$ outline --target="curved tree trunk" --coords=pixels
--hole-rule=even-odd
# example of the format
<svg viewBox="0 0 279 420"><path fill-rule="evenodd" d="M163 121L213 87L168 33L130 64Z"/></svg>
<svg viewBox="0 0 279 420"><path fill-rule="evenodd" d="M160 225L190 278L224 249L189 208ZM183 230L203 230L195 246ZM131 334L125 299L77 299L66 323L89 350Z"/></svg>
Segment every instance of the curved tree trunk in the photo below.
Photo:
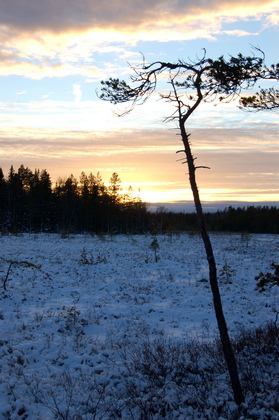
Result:
<svg viewBox="0 0 279 420"><path fill-rule="evenodd" d="M234 395L235 402L239 405L244 402L244 398L238 374L237 366L233 350L231 344L225 319L222 306L217 277L217 272L216 265L211 243L206 226L198 189L196 181L194 160L189 142L189 135L186 131L183 119L180 119L179 123L181 135L185 150L184 151L186 156L189 172L189 178L194 200L197 215L208 262L210 283L213 298L214 308L224 355L227 365Z"/></svg>

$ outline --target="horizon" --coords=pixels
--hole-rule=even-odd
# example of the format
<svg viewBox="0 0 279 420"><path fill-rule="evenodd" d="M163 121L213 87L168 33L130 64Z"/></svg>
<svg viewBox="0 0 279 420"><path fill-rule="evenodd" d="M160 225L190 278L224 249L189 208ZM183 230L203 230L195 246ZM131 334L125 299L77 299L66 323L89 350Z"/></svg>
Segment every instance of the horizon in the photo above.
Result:
<svg viewBox="0 0 279 420"><path fill-rule="evenodd" d="M204 212L214 212L221 211L229 207L238 208L246 208L250 206L259 207L267 206L279 208L279 199L275 201L268 200L260 201L238 200L206 200L201 196L201 201ZM182 212L195 212L195 205L193 199L185 199L165 201L149 201L141 197L141 189L138 184L139 189L133 189L132 193L135 197L139 197L148 207L151 212L159 211ZM79 178L75 174L69 174L63 177L59 177L53 182L51 175L47 169L48 168L29 168L32 172L35 170L46 170L49 174L52 185L52 189L54 188L56 183L59 179L66 180L69 176L73 175L79 185ZM132 185L127 182L124 186L121 181L121 190L123 194L127 193ZM185 188L185 196L191 196L192 194L190 187ZM4 171L2 167L0 167L3 171L6 181L8 177L8 170ZM16 173L20 165L16 167L12 165ZM106 187L110 184L108 181L104 183ZM93 173L91 174L95 175L98 173ZM102 174L100 172L101 177L102 179ZM119 174L120 178L121 180L121 175Z"/></svg>
<svg viewBox="0 0 279 420"><path fill-rule="evenodd" d="M274 207L279 208L279 202L255 202L233 201L219 201L214 202L202 202L203 212L214 213L218 211L222 211L229 207L238 208L246 208L251 206L258 207ZM185 213L195 213L195 207L194 202L188 201L181 202L167 203L147 203L149 209L153 212L160 211L164 211L178 213L180 212Z"/></svg>
<svg viewBox="0 0 279 420"><path fill-rule="evenodd" d="M173 200L168 202L166 201L149 201L142 199L140 191L132 190L134 197L138 197L147 205L147 209L152 212L160 211L167 212L172 212L176 213L180 212L185 213L189 213L196 212L195 207L194 201L190 199ZM250 206L259 207L267 206L268 207L274 207L279 208L279 201L258 201L224 200L203 200L201 196L201 202L204 212L213 212L222 211L229 207L238 208L246 208ZM121 191L125 194L130 186L128 183L124 189L121 183ZM4 170L4 177L7 181L8 175L8 170L5 174ZM54 188L55 184L58 180L58 177L54 183L52 180L52 188ZM109 186L109 183L105 181L105 186ZM34 168L41 170L48 169L44 168ZM13 166L12 165L17 173L18 168ZM74 176L79 184L78 177ZM51 180L51 174L47 171L49 174ZM67 179L66 175L63 180ZM191 190L187 191L191 194ZM93 175L97 175L94 172Z"/></svg>

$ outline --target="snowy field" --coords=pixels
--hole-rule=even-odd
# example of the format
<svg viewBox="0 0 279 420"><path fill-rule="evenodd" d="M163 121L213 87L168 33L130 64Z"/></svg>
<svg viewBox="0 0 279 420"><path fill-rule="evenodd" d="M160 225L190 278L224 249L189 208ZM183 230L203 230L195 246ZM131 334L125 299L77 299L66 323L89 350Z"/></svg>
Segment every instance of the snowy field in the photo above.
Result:
<svg viewBox="0 0 279 420"><path fill-rule="evenodd" d="M224 418L279 419L278 382L268 398L278 398L278 410L255 406L249 417L233 417L234 406L225 374L221 370L217 382L223 386L203 403L208 409L201 413L201 404L189 398L183 402L183 389L176 383L154 384L162 375L154 373L152 393L142 377L137 377L137 369L150 369L152 360L143 360L143 356L156 359L163 358L173 371L172 356L179 353L175 346L183 342L186 349L188 343L199 345L213 342L218 335L208 278L208 269L202 242L198 235L157 235L159 261L155 263L155 252L150 247L154 236L102 236L80 235L62 237L54 234L25 235L0 237L1 250L0 263L1 292L0 327L0 419L121 419L206 419ZM219 274L219 279L224 311L232 338L244 328L253 328L269 321L275 321L278 314L278 287L274 286L262 292L256 289L255 275L269 271L272 262L279 263L279 237L275 235L250 235L244 238L239 234L213 234L211 237ZM188 389L201 381L196 374L195 382L187 385Z"/></svg>

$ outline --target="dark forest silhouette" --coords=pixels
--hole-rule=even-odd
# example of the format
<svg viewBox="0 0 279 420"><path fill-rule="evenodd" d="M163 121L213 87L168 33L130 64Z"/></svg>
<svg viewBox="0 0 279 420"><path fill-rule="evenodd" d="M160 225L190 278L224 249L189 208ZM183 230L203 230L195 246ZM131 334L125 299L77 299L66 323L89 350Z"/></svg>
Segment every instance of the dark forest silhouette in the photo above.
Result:
<svg viewBox="0 0 279 420"><path fill-rule="evenodd" d="M198 231L197 217L195 213L177 212L168 211L163 207L159 207L155 212L149 210L147 203L142 202L140 196L136 196L130 187L126 193L122 191L120 177L115 173L111 175L109 186L105 186L100 174L95 175L82 172L78 180L72 175L57 181L53 186L49 174L46 169L33 171L21 164L16 172L12 165L6 178L0 168L0 229L2 233L9 232L61 232L78 233L82 232L103 233L122 233L126 234L194 232ZM279 233L279 209L274 206L250 206L235 208L231 207L212 213L204 213L208 228L212 231L262 233Z"/></svg>

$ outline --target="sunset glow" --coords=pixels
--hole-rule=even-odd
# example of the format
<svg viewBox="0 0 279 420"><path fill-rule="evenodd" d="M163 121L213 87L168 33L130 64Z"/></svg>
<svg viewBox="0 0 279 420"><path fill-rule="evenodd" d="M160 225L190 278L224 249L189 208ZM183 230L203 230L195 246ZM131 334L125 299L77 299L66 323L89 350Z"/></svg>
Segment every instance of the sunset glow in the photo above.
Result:
<svg viewBox="0 0 279 420"><path fill-rule="evenodd" d="M180 137L174 122L164 123L164 118L172 114L172 107L155 97L125 117L116 117L114 113L117 109L99 99L96 93L100 88L100 81L110 77L129 78L129 64L134 65L142 61L142 53L147 61L176 61L180 59L195 59L203 54L203 47L211 58L237 54L252 55L252 45L264 50L267 65L278 62L278 26L279 6L277 1L268 0L229 1L224 4L216 0L178 2L158 0L151 6L149 1L143 0L100 2L85 0L80 5L70 0L66 4L59 0L54 3L48 0L38 3L35 10L33 1L0 0L1 7L0 24L0 74L1 84L0 107L0 165L6 177L12 164L16 169L22 164L31 168L47 169L53 182L71 174L78 178L82 171L95 174L99 171L106 184L113 172L118 172L124 189L132 186L134 192L140 190L141 200L152 203L161 203L191 200L192 196L189 186L187 170L176 153L181 147ZM249 113L239 110L236 103L218 105L202 104L189 121L193 151L200 165L211 167L196 172L202 201L279 202L279 173L278 112Z"/></svg>

